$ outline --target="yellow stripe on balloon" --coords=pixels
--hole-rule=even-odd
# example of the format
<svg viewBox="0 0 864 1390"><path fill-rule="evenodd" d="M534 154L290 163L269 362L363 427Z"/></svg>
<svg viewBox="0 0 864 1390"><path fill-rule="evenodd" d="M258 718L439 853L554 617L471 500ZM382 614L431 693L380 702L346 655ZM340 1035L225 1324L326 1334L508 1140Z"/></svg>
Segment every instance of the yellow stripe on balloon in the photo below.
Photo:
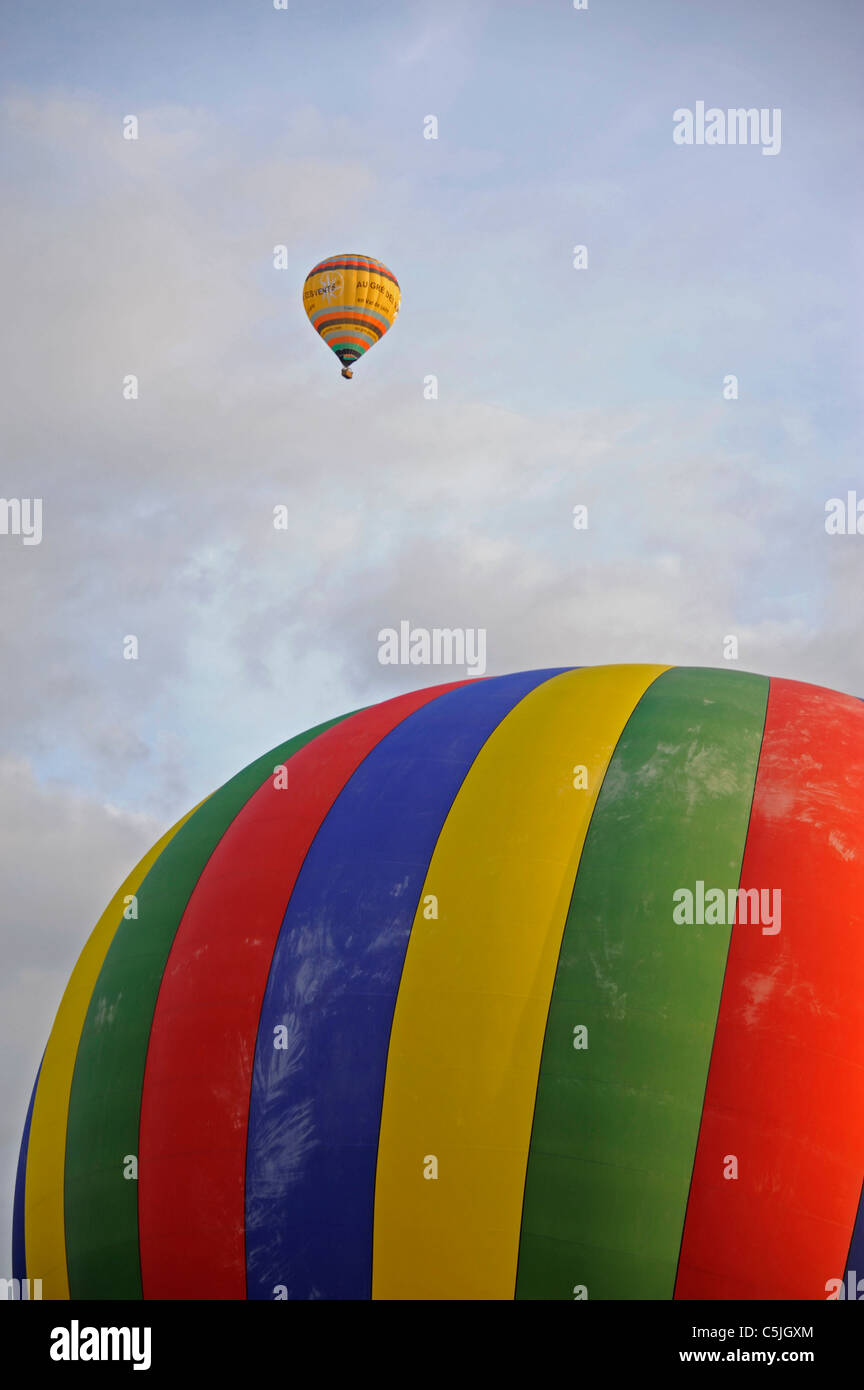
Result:
<svg viewBox="0 0 864 1390"><path fill-rule="evenodd" d="M78 1044L95 984L125 908L125 898L136 894L145 876L171 839L198 809L197 805L165 834L132 871L112 899L90 935L63 995L46 1048L34 1101L26 1164L25 1199L25 1241L28 1277L42 1280L43 1299L69 1299L69 1288L66 1256L64 1194L66 1133L70 1094Z"/></svg>
<svg viewBox="0 0 864 1390"><path fill-rule="evenodd" d="M668 667L641 665L578 669L550 679L522 700L491 735L472 767L443 826L427 874L407 950L390 1038L378 1154L374 1212L373 1299L510 1299L514 1297L525 1175L545 1026L565 922L590 817L612 753L628 719L645 690ZM576 787L579 766L587 768L587 789Z"/></svg>

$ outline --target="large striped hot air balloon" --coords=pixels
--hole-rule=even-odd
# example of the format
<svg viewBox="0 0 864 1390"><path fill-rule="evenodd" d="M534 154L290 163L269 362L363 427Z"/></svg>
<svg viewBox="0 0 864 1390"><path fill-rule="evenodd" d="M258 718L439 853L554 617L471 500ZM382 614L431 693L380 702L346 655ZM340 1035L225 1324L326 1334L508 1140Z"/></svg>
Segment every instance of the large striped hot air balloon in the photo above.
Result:
<svg viewBox="0 0 864 1390"><path fill-rule="evenodd" d="M304 283L303 298L304 307L311 323L342 364L342 376L351 379L353 363L380 339L394 323L400 308L400 287L393 273L378 260L364 255L348 253L330 257L320 262L311 270Z"/></svg>
<svg viewBox="0 0 864 1390"><path fill-rule="evenodd" d="M864 1126L864 703L826 688L722 670L633 665L521 673L424 689L322 724L264 754L169 831L125 881L82 951L48 1040L24 1136L15 1206L15 1274L42 1279L44 1298L825 1299L864 1259L861 1202Z"/></svg>

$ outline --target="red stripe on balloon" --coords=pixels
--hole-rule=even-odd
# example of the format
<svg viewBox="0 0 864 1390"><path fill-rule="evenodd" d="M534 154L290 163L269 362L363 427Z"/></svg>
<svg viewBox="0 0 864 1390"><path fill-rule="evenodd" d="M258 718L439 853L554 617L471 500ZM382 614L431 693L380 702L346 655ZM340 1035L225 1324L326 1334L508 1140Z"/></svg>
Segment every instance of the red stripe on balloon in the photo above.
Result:
<svg viewBox="0 0 864 1390"><path fill-rule="evenodd" d="M864 704L846 695L788 680L772 680L748 837L743 860L741 888L764 890L780 889L780 932L766 935L762 926L735 921L724 981L684 1230L675 1295L676 1299L827 1299L827 1281L843 1276L864 1170L864 996L849 985L864 974L864 861L859 850L864 819Z"/></svg>
<svg viewBox="0 0 864 1390"><path fill-rule="evenodd" d="M246 1295L244 1208L247 1122L257 1028L271 960L290 895L308 849L332 803L364 758L399 722L439 695L470 682L459 681L399 697L358 713L316 737L286 761L285 788L277 791L271 777L249 800L214 849L185 910L168 960L155 1008L144 1077L139 1138L139 1231L143 1292L146 1299L244 1299Z"/></svg>

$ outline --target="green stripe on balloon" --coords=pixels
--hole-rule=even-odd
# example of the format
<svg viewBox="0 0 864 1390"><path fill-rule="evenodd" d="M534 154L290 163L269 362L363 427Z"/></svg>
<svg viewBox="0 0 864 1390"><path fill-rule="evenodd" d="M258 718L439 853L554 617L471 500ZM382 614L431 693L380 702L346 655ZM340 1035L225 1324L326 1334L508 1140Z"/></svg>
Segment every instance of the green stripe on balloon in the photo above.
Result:
<svg viewBox="0 0 864 1390"><path fill-rule="evenodd" d="M142 1085L152 1017L167 958L186 905L216 844L244 805L278 766L317 736L349 716L340 716L292 738L250 764L210 797L171 840L141 884L137 897L137 919L120 922L95 986L78 1046L70 1100L66 1140L65 1219L70 1295L72 1299L141 1299L142 1293L138 1236L137 1180L123 1176L130 1156L137 1156Z"/></svg>
<svg viewBox="0 0 864 1390"><path fill-rule="evenodd" d="M583 1285L590 1299L671 1299L730 936L729 925L676 925L672 915L676 888L738 887L770 685L764 677L704 669L672 668L649 687L630 718L606 772L580 862L564 933L544 1041L526 1180L516 1294L518 1299L573 1299Z"/></svg>

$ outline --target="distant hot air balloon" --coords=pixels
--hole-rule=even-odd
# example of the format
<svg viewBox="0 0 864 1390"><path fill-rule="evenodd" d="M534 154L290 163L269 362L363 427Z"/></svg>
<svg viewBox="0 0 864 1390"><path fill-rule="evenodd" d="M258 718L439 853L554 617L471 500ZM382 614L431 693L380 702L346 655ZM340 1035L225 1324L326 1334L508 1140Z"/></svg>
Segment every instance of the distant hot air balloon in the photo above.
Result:
<svg viewBox="0 0 864 1390"><path fill-rule="evenodd" d="M348 253L329 257L316 265L309 273L304 284L303 303L310 322L341 362L343 378L352 378L351 365L384 335L394 322L399 311L401 295L399 284L392 272L381 262L365 255Z"/></svg>

